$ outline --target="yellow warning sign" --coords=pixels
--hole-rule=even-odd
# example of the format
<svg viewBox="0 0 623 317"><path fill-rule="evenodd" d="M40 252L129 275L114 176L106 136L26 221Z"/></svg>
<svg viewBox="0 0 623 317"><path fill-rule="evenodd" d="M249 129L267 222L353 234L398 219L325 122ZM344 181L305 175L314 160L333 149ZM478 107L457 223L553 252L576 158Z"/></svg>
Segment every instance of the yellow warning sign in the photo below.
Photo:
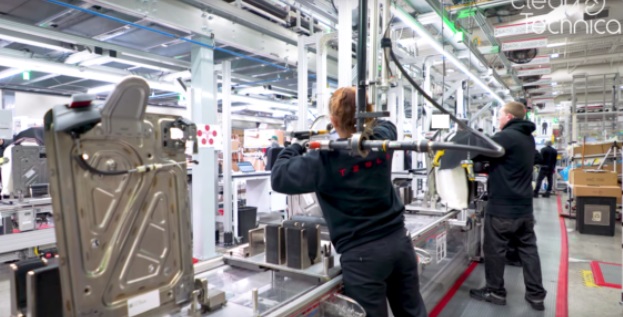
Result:
<svg viewBox="0 0 623 317"><path fill-rule="evenodd" d="M599 287L594 283L594 279L593 274L591 270L583 270L581 271L583 280L586 287L592 288Z"/></svg>

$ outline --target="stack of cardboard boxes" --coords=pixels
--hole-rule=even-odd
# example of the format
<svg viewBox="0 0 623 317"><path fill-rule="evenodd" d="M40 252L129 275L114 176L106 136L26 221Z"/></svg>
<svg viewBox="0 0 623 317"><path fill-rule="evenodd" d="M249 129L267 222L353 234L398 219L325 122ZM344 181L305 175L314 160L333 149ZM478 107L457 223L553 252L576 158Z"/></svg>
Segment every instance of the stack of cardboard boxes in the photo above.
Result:
<svg viewBox="0 0 623 317"><path fill-rule="evenodd" d="M569 180L573 193L576 198L576 230L581 233L614 236L615 214L616 206L621 203L622 189L618 182L618 176L621 172L621 164L617 164L617 168L614 168L614 163L611 158L619 157L613 150L620 148L614 141L598 143L587 143L573 147L570 151L576 165L579 161L581 166L570 171ZM598 164L603 164L601 169L597 170ZM610 158L606 163L602 160ZM606 157L610 150L610 155Z"/></svg>
<svg viewBox="0 0 623 317"><path fill-rule="evenodd" d="M576 197L613 197L617 199L617 204L621 203L622 190L618 183L617 173L612 171L581 169L574 169L570 171L569 182L572 186L573 192Z"/></svg>
<svg viewBox="0 0 623 317"><path fill-rule="evenodd" d="M570 171L569 182L573 188L574 195L578 197L615 197L620 205L622 192L621 187L618 183L617 175L621 173L621 164L617 164L615 169L613 162L608 162L602 166L602 170L596 170L598 164L604 159L595 156L605 156L612 147L618 145L613 141L597 143L586 143L579 145L573 146L571 153L577 163L579 158L591 157L590 159L586 159L582 162L582 166ZM594 160L595 164L586 163L587 160Z"/></svg>

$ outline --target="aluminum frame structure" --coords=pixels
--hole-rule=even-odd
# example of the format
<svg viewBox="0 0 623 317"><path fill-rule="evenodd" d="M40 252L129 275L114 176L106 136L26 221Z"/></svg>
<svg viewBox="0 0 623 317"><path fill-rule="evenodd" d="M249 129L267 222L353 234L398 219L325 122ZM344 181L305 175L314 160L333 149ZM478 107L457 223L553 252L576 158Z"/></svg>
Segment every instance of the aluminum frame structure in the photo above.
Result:
<svg viewBox="0 0 623 317"><path fill-rule="evenodd" d="M607 139L617 135L623 127L623 113L620 112L620 84L621 86L620 74L616 73L603 73L605 74L591 75L585 74L573 76L572 85L572 103L570 116L572 141L578 142L585 137L590 136L600 139ZM597 113L589 111L589 106L594 104L598 105ZM601 135L594 134L589 135L590 130L596 130L601 131Z"/></svg>

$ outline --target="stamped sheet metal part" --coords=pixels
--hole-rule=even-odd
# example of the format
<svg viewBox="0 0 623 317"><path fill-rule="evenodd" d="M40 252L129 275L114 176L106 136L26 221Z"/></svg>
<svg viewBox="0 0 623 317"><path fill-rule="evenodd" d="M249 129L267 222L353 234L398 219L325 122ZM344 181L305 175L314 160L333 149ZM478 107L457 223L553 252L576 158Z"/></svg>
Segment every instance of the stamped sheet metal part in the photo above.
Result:
<svg viewBox="0 0 623 317"><path fill-rule="evenodd" d="M133 315L128 306L136 297L155 294L156 303L140 314L145 316L169 311L189 301L193 289L192 242L185 159L185 142L174 142L177 146L163 146L171 144L170 134L162 133L164 127L181 120L172 116L144 114L150 89L144 79L130 77L123 80L111 94L102 110L101 123L94 119L91 105L81 108L57 107L48 112L44 120L50 179L50 189L56 223L56 235L59 252L64 314L68 316L122 316ZM78 158L82 158L90 167L87 171ZM192 131L196 128L192 124L181 126ZM150 164L162 164L156 167L140 168ZM118 175L111 175L120 171L134 171ZM86 115L82 122L81 113Z"/></svg>
<svg viewBox="0 0 623 317"><path fill-rule="evenodd" d="M45 155L45 148L38 146L26 146L19 145L12 147L12 166L13 188L11 193L15 196L19 196L20 193L25 196L30 196L30 187L37 184L43 184L48 183L48 177L46 160Z"/></svg>

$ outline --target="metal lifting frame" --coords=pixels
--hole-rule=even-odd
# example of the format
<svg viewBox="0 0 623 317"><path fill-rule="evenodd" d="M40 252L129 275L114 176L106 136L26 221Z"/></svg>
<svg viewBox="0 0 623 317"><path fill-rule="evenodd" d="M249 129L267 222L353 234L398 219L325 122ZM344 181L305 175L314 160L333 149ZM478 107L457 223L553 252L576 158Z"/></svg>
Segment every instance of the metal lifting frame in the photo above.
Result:
<svg viewBox="0 0 623 317"><path fill-rule="evenodd" d="M572 137L572 141L578 141L578 138L586 137L588 132L595 129L602 132L601 138L606 139L617 133L619 129L619 115L617 107L619 102L619 79L620 77L618 73L606 73L608 74L586 75L574 75L572 81L572 100L571 119L572 129L571 133ZM590 113L588 107L592 103L598 104L601 103L601 113ZM599 125L590 125L591 121L589 118L599 118ZM609 127L606 126L606 118L612 118L612 125ZM583 105L583 113L578 113L579 105ZM599 83L591 84L591 80L598 80ZM578 122L578 117L585 119ZM611 80L611 85L607 82Z"/></svg>

